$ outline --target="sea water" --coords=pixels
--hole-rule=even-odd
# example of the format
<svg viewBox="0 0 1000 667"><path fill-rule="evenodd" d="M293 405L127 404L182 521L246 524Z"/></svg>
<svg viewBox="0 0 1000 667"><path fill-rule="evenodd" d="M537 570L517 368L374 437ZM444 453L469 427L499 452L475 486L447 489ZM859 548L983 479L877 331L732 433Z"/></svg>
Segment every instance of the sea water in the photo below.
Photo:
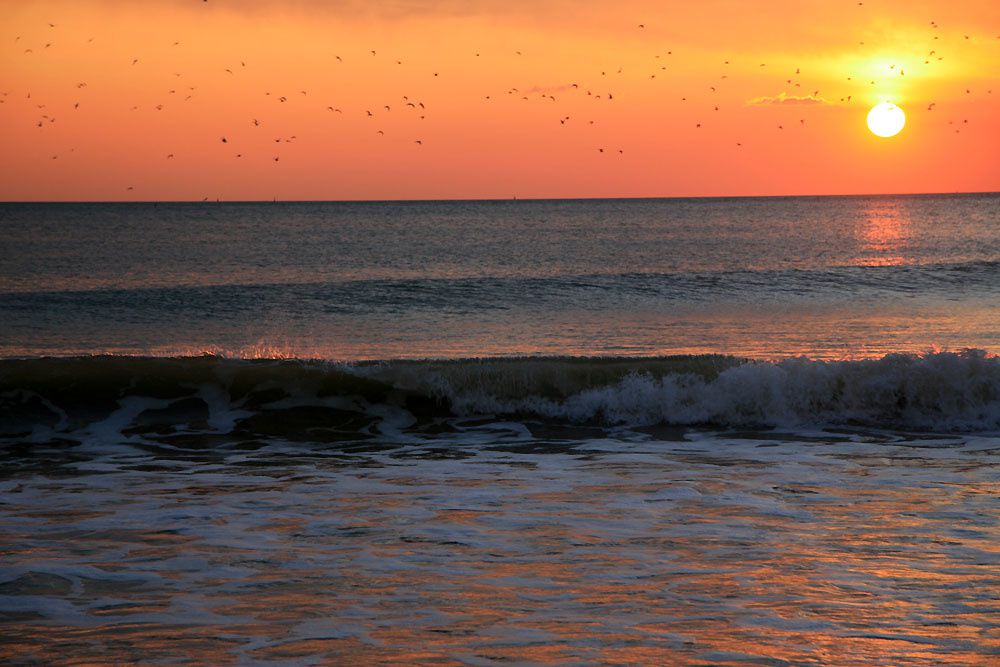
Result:
<svg viewBox="0 0 1000 667"><path fill-rule="evenodd" d="M815 198L469 202L130 204L1 204L0 223L0 653L4 663L420 664L995 665L1000 648L1000 306L1000 198L994 194Z"/></svg>

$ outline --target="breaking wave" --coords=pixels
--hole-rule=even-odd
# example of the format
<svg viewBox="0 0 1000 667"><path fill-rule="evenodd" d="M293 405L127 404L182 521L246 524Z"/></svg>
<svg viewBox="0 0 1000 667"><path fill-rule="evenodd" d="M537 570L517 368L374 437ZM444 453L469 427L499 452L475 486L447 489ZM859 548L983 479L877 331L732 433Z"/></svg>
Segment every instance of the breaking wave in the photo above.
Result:
<svg viewBox="0 0 1000 667"><path fill-rule="evenodd" d="M33 438L75 433L173 436L186 433L220 433L247 438L282 438L301 441L376 437L390 420L396 427L419 428L455 417L480 416L497 419L534 419L579 424L639 426L661 424L734 428L812 427L840 425L927 431L980 432L1000 430L1000 358L979 350L893 355L874 360L820 361L801 358L764 362L719 355L648 358L510 358L439 361L396 361L343 364L319 361L234 359L216 356L165 358L105 356L0 360L0 437Z"/></svg>

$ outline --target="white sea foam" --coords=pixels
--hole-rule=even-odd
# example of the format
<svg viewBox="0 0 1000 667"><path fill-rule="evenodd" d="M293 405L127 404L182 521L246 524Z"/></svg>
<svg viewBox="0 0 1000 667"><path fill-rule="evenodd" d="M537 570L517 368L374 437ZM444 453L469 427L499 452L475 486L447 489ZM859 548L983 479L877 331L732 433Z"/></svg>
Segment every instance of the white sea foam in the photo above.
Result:
<svg viewBox="0 0 1000 667"><path fill-rule="evenodd" d="M695 372L659 373L640 368L628 372L619 381L597 386L561 387L554 397L547 378L531 377L532 369L527 366L511 367L511 377L490 378L498 369L466 369L460 374L441 372L424 379L426 385L447 398L455 411L461 414L500 414L523 413L578 422L639 425L661 423L684 425L709 424L751 427L844 424L955 431L988 431L1000 428L1000 359L975 350L958 353L897 354L874 360L823 362L798 357L775 363L749 363L733 365L713 376ZM510 385L520 385L523 395L511 396ZM549 373L549 369L538 369L537 374Z"/></svg>

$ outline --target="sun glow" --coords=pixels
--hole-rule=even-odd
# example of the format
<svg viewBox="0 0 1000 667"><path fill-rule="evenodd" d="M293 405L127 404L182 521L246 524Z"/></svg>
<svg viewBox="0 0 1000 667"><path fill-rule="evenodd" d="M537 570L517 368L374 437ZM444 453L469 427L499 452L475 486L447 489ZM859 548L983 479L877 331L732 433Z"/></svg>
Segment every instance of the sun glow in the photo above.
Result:
<svg viewBox="0 0 1000 667"><path fill-rule="evenodd" d="M892 137L899 133L903 128L905 124L905 115L902 109L894 104L887 102L883 102L874 106L868 114L867 119L868 126L872 133L880 137Z"/></svg>

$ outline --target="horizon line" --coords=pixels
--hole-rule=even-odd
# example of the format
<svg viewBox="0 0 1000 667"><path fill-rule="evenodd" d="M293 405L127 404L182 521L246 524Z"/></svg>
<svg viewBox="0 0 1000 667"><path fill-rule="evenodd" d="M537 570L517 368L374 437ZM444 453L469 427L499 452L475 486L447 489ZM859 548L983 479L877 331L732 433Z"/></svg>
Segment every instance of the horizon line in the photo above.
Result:
<svg viewBox="0 0 1000 667"><path fill-rule="evenodd" d="M123 199L113 200L46 200L24 199L0 200L0 205L13 204L213 204L221 203L238 204L293 203L388 203L497 202L594 201L667 200L744 199L834 198L946 196L965 195L1000 195L1000 190L978 191L845 193L841 194L776 194L754 195L699 195L592 197L521 197L513 196L508 198L486 197L452 198L334 199L207 199L164 199L136 200Z"/></svg>

